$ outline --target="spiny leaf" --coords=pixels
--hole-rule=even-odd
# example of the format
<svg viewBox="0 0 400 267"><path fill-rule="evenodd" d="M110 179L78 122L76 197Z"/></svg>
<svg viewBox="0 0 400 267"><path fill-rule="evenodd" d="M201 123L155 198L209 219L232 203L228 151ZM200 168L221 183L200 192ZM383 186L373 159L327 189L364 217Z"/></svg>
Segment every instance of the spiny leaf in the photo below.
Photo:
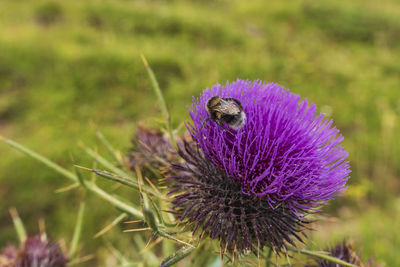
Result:
<svg viewBox="0 0 400 267"><path fill-rule="evenodd" d="M127 213L123 213L115 219L108 225L102 229L102 230L95 234L94 238L98 238L100 236L104 234L120 222L127 217L128 217L128 215Z"/></svg>
<svg viewBox="0 0 400 267"><path fill-rule="evenodd" d="M160 266L161 267L168 267L173 265L177 263L189 255L192 251L193 253L194 247L185 246L180 249L173 254L168 257L164 260L162 262Z"/></svg>
<svg viewBox="0 0 400 267"><path fill-rule="evenodd" d="M148 209L144 208L143 211L143 213L145 221L147 224L154 232L158 232L159 230L153 213Z"/></svg>
<svg viewBox="0 0 400 267"><path fill-rule="evenodd" d="M128 177L121 176L116 174L105 171L93 169L88 168L76 165L75 166L75 167L89 171L109 180L111 180L136 189L140 189L139 188L138 182ZM147 186L143 185L142 186L143 191L147 192L162 199L166 199L166 198Z"/></svg>

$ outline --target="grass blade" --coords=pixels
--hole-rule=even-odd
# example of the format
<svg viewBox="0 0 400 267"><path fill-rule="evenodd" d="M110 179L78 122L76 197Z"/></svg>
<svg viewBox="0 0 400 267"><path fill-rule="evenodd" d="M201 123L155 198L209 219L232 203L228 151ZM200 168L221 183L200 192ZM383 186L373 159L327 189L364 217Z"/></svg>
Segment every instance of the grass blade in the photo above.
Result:
<svg viewBox="0 0 400 267"><path fill-rule="evenodd" d="M121 176L125 177L129 177L129 174L128 174L122 170L117 167L112 163L103 157L101 156L93 150L81 144L81 146L85 152L95 159L95 160L106 168L115 173Z"/></svg>
<svg viewBox="0 0 400 267"><path fill-rule="evenodd" d="M143 63L144 63L152 84L152 86L157 97L160 105L161 107L162 113L165 119L167 127L167 129L170 139L171 143L176 151L177 149L177 145L173 134L170 115L167 108L166 102L163 95L158 82L156 78L154 73L148 63L144 55L141 55Z"/></svg>
<svg viewBox="0 0 400 267"><path fill-rule="evenodd" d="M82 201L80 204L77 219L74 230L73 237L71 242L71 246L69 252L69 257L72 258L73 258L77 251L80 238L82 231L83 220L84 216L85 206L85 201Z"/></svg>
<svg viewBox="0 0 400 267"><path fill-rule="evenodd" d="M88 189L85 181L77 166L78 165L74 165L75 167L75 171L76 175L78 178L78 180L80 184L83 188Z"/></svg>
<svg viewBox="0 0 400 267"><path fill-rule="evenodd" d="M21 219L19 216L17 211L16 208L11 208L9 211L12 218L15 229L16 229L17 235L19 239L21 244L27 239L27 236L25 228Z"/></svg>
<svg viewBox="0 0 400 267"><path fill-rule="evenodd" d="M132 264L124 257L122 253L113 246L112 246L110 242L107 241L106 244L107 247L118 261L120 262L121 266L131 266Z"/></svg>
<svg viewBox="0 0 400 267"><path fill-rule="evenodd" d="M158 258L156 256L152 251L152 250L145 249L147 250L143 250L143 248L146 248L146 244L142 239L142 235L134 235L133 238L134 242L138 249L142 249L142 251L138 253L141 254L143 254L145 261L146 262L151 266L156 265L158 266L159 262ZM150 240L151 241L153 238L150 239Z"/></svg>
<svg viewBox="0 0 400 267"><path fill-rule="evenodd" d="M80 186L80 184L78 183L73 183L75 184L71 184L71 185L60 188L55 191L57 193L63 193L76 188Z"/></svg>
<svg viewBox="0 0 400 267"><path fill-rule="evenodd" d="M100 130L96 130L96 134L99 139L107 149L109 152L121 166L124 166L124 163L121 157L110 143L105 137Z"/></svg>
<svg viewBox="0 0 400 267"><path fill-rule="evenodd" d="M105 227L100 231L94 235L94 238L97 238L101 236L107 232L113 227L119 223L123 220L128 217L128 215L127 213L123 213L115 219L108 225Z"/></svg>

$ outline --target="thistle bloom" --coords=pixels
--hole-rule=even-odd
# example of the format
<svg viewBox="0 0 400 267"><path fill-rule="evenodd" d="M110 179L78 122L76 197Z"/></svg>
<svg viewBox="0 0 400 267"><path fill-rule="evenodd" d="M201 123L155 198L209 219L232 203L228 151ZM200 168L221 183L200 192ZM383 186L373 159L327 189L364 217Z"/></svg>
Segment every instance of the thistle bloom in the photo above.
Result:
<svg viewBox="0 0 400 267"><path fill-rule="evenodd" d="M349 263L353 264L357 266L371 267L375 266L372 259L370 259L367 263L363 264L360 255L360 253L357 253L354 249L354 244L350 241L343 241L342 243L335 246L334 248L330 249L330 255L337 258ZM338 267L339 265L335 263L324 260L318 259L316 259L314 265L308 265L305 267Z"/></svg>
<svg viewBox="0 0 400 267"><path fill-rule="evenodd" d="M3 249L0 254L0 267L14 267L17 256L17 252L18 252L15 246L9 245Z"/></svg>
<svg viewBox="0 0 400 267"><path fill-rule="evenodd" d="M57 243L51 243L46 240L42 240L37 236L28 238L24 243L23 242L18 250L13 246L9 246L4 249L0 255L0 266L5 267L29 267L33 266L48 267L63 267L67 266L68 259L64 255L61 250Z"/></svg>
<svg viewBox="0 0 400 267"><path fill-rule="evenodd" d="M42 241L38 236L28 238L23 245L17 260L16 266L25 267L35 266L48 267L63 267L67 265L67 259L61 251L61 250L57 243L51 243L46 240Z"/></svg>
<svg viewBox="0 0 400 267"><path fill-rule="evenodd" d="M136 166L145 167L151 166L152 167L161 170L172 163L177 161L178 156L176 152L175 152L168 136L159 131L151 130L143 126L139 126L137 130L136 135L132 140L133 147L129 155L129 168L134 171Z"/></svg>
<svg viewBox="0 0 400 267"><path fill-rule="evenodd" d="M173 199L173 208L183 219L194 223L194 232L200 227L213 238L219 238L222 248L241 251L249 249L254 251L258 247L269 246L279 251L285 242L294 243L292 237L302 240L297 233L301 231L305 222L304 215L342 193L350 172L349 165L346 160L347 154L340 143L343 139L339 132L323 114L316 115L316 106L276 84L266 84L260 81L253 82L238 80L224 86L218 84L204 91L199 98L194 98L192 107L189 111L193 122L186 125L197 148L187 145L179 151L185 162L172 166L175 174L168 179L173 182L171 193L182 192ZM214 96L234 98L240 102L246 115L246 123L236 131L227 125L222 127L210 119L206 107L207 100Z"/></svg>

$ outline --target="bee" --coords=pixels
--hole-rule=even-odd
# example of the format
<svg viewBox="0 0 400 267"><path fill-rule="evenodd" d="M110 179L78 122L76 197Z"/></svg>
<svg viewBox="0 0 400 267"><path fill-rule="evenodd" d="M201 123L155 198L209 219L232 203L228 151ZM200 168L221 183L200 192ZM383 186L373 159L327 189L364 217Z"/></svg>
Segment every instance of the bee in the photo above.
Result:
<svg viewBox="0 0 400 267"><path fill-rule="evenodd" d="M206 121L212 120L217 123L220 127L229 132L224 125L225 122L231 129L237 130L245 124L246 119L246 115L240 102L240 101L234 98L222 98L218 96L213 96L207 100L206 106L205 106L209 116Z"/></svg>

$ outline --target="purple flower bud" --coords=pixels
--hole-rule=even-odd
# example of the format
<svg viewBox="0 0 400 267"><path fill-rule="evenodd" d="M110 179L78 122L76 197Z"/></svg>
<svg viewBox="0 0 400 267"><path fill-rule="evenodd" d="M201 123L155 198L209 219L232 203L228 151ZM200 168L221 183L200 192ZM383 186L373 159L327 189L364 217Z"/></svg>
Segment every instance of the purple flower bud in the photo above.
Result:
<svg viewBox="0 0 400 267"><path fill-rule="evenodd" d="M34 266L47 267L66 267L68 260L62 252L58 244L56 243L51 244L51 243L47 241L43 241L38 237L30 237L23 243L16 262L16 267L30 267Z"/></svg>
<svg viewBox="0 0 400 267"><path fill-rule="evenodd" d="M332 256L342 260L349 263L353 264L357 266L372 267L377 266L373 264L373 260L371 258L366 264L362 263L362 260L359 253L354 250L354 246L353 242L349 241L343 241L342 243L337 245L333 248L329 250L330 252L330 256ZM335 263L324 260L318 259L316 259L314 265L308 265L305 267L338 267L342 266Z"/></svg>
<svg viewBox="0 0 400 267"><path fill-rule="evenodd" d="M168 136L159 131L151 130L143 126L139 126L137 130L136 136L131 140L134 146L131 150L129 156L129 168L135 172L135 166L142 167L146 167L150 166L155 169L160 170L172 163L177 161L178 157L177 153L175 152Z"/></svg>
<svg viewBox="0 0 400 267"><path fill-rule="evenodd" d="M1 251L0 256L0 267L14 267L17 256L18 251L17 250L15 247L16 246L8 245Z"/></svg>

